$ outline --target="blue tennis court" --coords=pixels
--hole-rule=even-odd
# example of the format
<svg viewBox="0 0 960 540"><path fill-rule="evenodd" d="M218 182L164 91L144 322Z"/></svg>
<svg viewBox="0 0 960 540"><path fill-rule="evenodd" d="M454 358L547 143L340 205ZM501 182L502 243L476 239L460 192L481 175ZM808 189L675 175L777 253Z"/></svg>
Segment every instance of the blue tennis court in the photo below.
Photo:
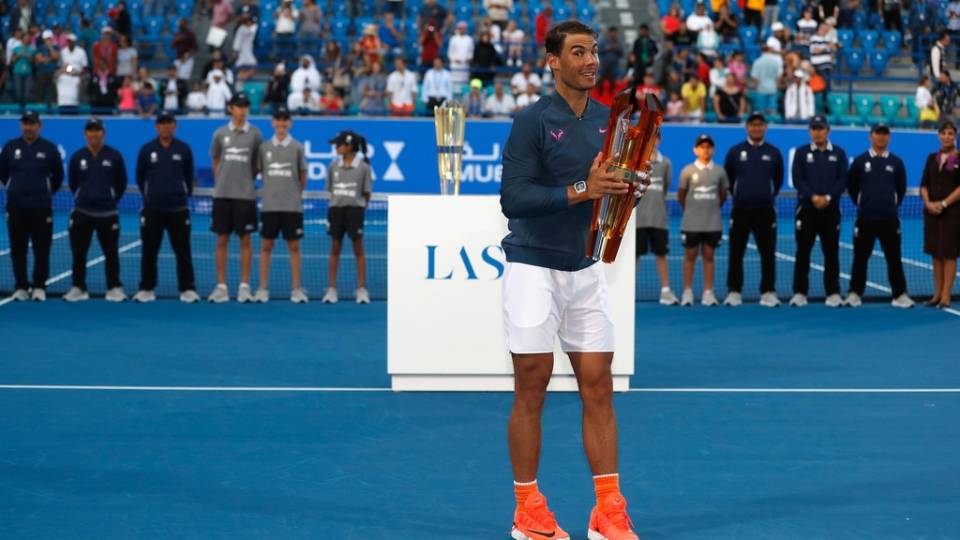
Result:
<svg viewBox="0 0 960 540"><path fill-rule="evenodd" d="M504 393L395 393L386 390L386 304L187 305L172 301L115 305L96 300L78 306L57 302L0 305L0 326L4 344L0 396L0 522L5 538L386 538L507 538L513 502L504 431L512 397ZM949 343L960 318L948 312L919 308L906 312L871 303L855 312L814 305L802 310L671 308L638 302L636 371L630 392L616 396L621 436L621 474L638 532L643 539L960 538L960 462L960 375L956 351ZM582 540L594 493L579 439L579 402L574 394L551 394L546 408L540 481L562 525Z"/></svg>

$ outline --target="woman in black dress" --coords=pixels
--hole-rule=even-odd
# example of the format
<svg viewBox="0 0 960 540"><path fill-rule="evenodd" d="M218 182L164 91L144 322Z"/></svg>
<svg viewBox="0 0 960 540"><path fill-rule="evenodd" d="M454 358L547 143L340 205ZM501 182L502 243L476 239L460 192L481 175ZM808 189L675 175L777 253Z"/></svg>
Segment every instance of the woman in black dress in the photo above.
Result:
<svg viewBox="0 0 960 540"><path fill-rule="evenodd" d="M921 183L920 192L925 207L924 218L924 251L933 257L934 293L927 306L949 307L951 302L951 292L957 269L957 258L960 253L960 192L960 157L956 145L957 128L953 122L947 120L942 123L938 131L941 147L940 151L930 154L927 159Z"/></svg>

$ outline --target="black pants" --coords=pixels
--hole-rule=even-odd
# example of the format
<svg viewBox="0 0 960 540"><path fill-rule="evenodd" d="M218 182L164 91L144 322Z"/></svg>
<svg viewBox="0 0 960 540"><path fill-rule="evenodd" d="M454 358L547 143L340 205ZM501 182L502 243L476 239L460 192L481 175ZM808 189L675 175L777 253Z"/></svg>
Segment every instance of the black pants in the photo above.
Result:
<svg viewBox="0 0 960 540"><path fill-rule="evenodd" d="M8 207L7 212L10 251L15 281L15 289L29 289L31 284L27 278L27 261L28 245L32 243L34 256L33 277L32 287L36 289L45 289L47 279L49 275L49 259L53 233L52 210L48 208L40 209L33 209Z"/></svg>
<svg viewBox="0 0 960 540"><path fill-rule="evenodd" d="M87 291L86 279L87 255L95 231L104 256L107 290L121 286L120 277L118 246L119 242L119 216L94 217L75 210L70 217L69 231L72 253L72 282L74 286Z"/></svg>
<svg viewBox="0 0 960 540"><path fill-rule="evenodd" d="M744 20L745 24L756 27L759 29L763 26L763 10L758 10L744 9Z"/></svg>
<svg viewBox="0 0 960 540"><path fill-rule="evenodd" d="M796 216L796 226L795 233L797 246L794 271L793 292L807 295L809 286L810 255L816 238L819 237L824 258L824 287L826 295L839 294L839 246L840 210L833 206L821 211L814 208L800 207Z"/></svg>
<svg viewBox="0 0 960 540"><path fill-rule="evenodd" d="M157 284L157 260L163 237L164 230L168 233L170 243L176 257L178 288L181 292L195 289L190 240L191 230L189 210L163 211L144 209L141 213L141 232L142 246L140 290L153 291Z"/></svg>
<svg viewBox="0 0 960 540"><path fill-rule="evenodd" d="M854 260L851 275L850 291L863 296L865 288L868 261L872 253L875 242L878 238L886 259L888 276L893 299L906 292L906 285L903 267L901 259L901 231L899 219L863 219L857 218L854 235Z"/></svg>
<svg viewBox="0 0 960 540"><path fill-rule="evenodd" d="M903 34L903 26L900 9L898 8L891 11L883 10L884 29L888 31L896 30Z"/></svg>
<svg viewBox="0 0 960 540"><path fill-rule="evenodd" d="M774 292L776 288L775 259L775 253L777 240L776 215L774 208L765 208L749 209L733 208L731 216L731 223L729 231L730 255L727 278L727 287L730 292L741 292L744 278L743 267L743 261L749 236L753 234L761 259L761 280L760 293Z"/></svg>

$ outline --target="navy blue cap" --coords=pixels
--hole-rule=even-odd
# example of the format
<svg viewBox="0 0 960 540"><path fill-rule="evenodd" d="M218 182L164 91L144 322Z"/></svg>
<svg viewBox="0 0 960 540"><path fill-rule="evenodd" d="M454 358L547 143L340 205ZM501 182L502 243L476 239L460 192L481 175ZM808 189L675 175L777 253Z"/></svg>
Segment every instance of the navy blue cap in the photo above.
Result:
<svg viewBox="0 0 960 540"><path fill-rule="evenodd" d="M767 122L767 120L764 113L760 111L754 111L749 114L746 121L748 124L756 120L759 120L765 123Z"/></svg>
<svg viewBox="0 0 960 540"><path fill-rule="evenodd" d="M822 115L815 115L810 119L809 124L809 128L828 128L829 124L827 118Z"/></svg>
<svg viewBox="0 0 960 540"><path fill-rule="evenodd" d="M704 133L698 136L695 142L695 146L698 146L703 143L708 143L712 146L715 146L715 142L709 134Z"/></svg>
<svg viewBox="0 0 960 540"><path fill-rule="evenodd" d="M359 137L353 132L349 130L344 130L339 132L335 137L329 140L329 143L338 146L344 144L354 144Z"/></svg>
<svg viewBox="0 0 960 540"><path fill-rule="evenodd" d="M291 114L289 110L285 107L280 106L274 109L272 113L272 118L280 120L288 120L291 118Z"/></svg>
<svg viewBox="0 0 960 540"><path fill-rule="evenodd" d="M886 123L881 121L873 125L871 129L871 133L885 133L890 134L890 126Z"/></svg>
<svg viewBox="0 0 960 540"><path fill-rule="evenodd" d="M94 117L87 120L84 127L84 131L104 131L104 126L103 122L99 119Z"/></svg>
<svg viewBox="0 0 960 540"><path fill-rule="evenodd" d="M229 105L233 106L237 106L246 107L250 105L250 102L248 98L243 92L233 95L229 101Z"/></svg>
<svg viewBox="0 0 960 540"><path fill-rule="evenodd" d="M20 122L28 124L35 124L40 122L39 114L35 111L26 111L21 115Z"/></svg>
<svg viewBox="0 0 960 540"><path fill-rule="evenodd" d="M161 110L158 114L156 118L156 124L176 122L176 117L171 111Z"/></svg>

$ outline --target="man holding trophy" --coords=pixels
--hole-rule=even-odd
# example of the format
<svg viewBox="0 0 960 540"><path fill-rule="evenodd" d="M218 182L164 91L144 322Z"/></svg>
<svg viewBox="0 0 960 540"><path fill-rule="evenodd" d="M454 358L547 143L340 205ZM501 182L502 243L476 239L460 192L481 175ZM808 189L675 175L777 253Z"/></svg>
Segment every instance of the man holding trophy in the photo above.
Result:
<svg viewBox="0 0 960 540"><path fill-rule="evenodd" d="M544 97L517 115L504 150L501 203L511 231L501 243L508 261L503 280L503 311L508 343L514 364L515 395L508 428L508 436L517 502L511 536L518 540L560 540L570 538L557 523L536 483L541 444L541 414L554 364L554 343L557 336L575 371L583 406L583 442L594 480L597 503L591 512L588 536L591 540L636 540L619 487L616 420L612 400L613 329L604 270L595 260L612 261L640 190L637 172L646 168L657 137L662 110L652 97L653 113L643 109L639 126L629 126L632 93L620 94L612 110L588 97L597 80L599 64L596 34L591 27L571 19L550 29L545 40L547 62L556 83L556 93Z"/></svg>

